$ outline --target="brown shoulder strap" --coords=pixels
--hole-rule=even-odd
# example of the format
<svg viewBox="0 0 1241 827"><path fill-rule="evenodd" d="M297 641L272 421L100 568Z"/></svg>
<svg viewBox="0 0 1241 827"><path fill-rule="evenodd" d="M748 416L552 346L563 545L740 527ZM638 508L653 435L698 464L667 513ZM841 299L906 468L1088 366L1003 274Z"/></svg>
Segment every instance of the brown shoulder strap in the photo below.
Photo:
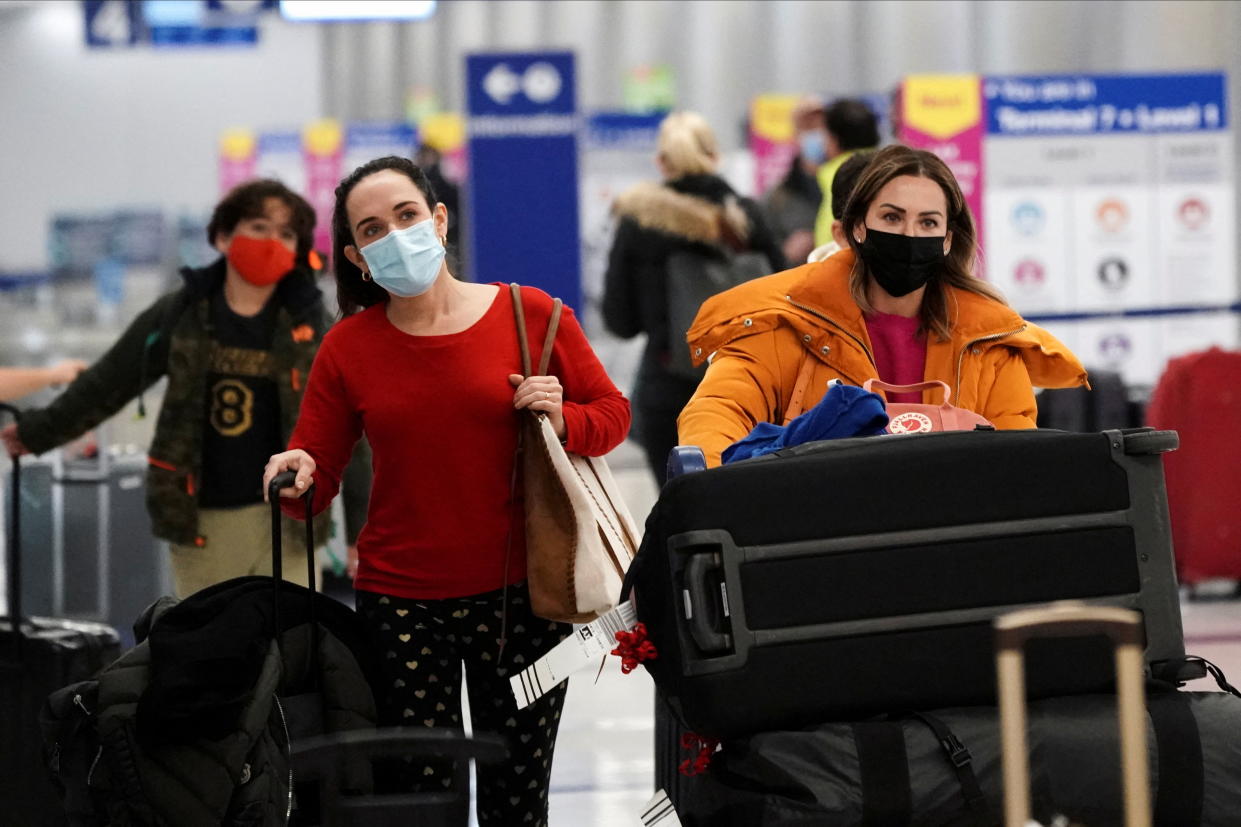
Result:
<svg viewBox="0 0 1241 827"><path fill-rule="evenodd" d="M814 360L812 356L804 353L803 357L787 410L783 419L782 425L786 426L803 411L803 402L807 388L814 370Z"/></svg>
<svg viewBox="0 0 1241 827"><path fill-rule="evenodd" d="M542 376L547 375L555 337L557 332L563 304L560 298L554 299L541 355L538 373L534 375Z"/></svg>
<svg viewBox="0 0 1241 827"><path fill-rule="evenodd" d="M523 378L531 376L531 360L525 322L524 309L520 287L517 283L510 283L510 289L511 293L522 365Z"/></svg>

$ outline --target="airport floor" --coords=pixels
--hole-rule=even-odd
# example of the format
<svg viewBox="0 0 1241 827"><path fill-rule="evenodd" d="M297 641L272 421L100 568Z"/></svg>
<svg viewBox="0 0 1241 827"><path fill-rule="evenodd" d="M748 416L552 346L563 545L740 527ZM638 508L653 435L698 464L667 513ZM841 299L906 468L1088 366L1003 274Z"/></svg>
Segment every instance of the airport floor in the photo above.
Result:
<svg viewBox="0 0 1241 827"><path fill-rule="evenodd" d="M653 794L653 685L642 668L623 676L617 658L611 658L596 683L594 666L572 676L555 756L552 779L550 822L553 827L634 827L640 824L639 814ZM1233 584L1203 585L1199 599L1181 601L1188 653L1200 655L1220 666L1235 684L1241 680L1241 601L1232 596ZM610 464L639 522L644 519L657 494L654 483L637 450L627 443L610 456ZM1199 680L1185 688L1200 691L1216 689L1210 680Z"/></svg>

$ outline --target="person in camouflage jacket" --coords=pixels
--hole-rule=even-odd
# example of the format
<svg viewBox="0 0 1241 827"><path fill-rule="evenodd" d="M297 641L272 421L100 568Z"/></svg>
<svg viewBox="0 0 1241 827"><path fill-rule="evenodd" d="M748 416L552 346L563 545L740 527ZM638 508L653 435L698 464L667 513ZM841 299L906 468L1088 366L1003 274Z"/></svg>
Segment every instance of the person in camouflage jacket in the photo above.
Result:
<svg viewBox="0 0 1241 827"><path fill-rule="evenodd" d="M182 269L183 287L162 297L140 314L110 349L46 408L26 412L18 426L9 425L0 434L11 453L42 453L78 437L119 411L127 403L140 395L165 374L169 379L150 448L145 493L155 535L173 544L173 572L181 596L224 577L257 572L228 570L228 561L212 561L204 571L201 558L235 555L240 550L221 547L238 544L230 530L227 542L211 542L200 501L205 442L215 412L208 381L220 364L220 351L237 352L239 348L223 348L217 340L216 327L223 298L234 313L235 295L248 299L255 313L239 312L243 323L270 324L270 350L251 360L274 386L278 403L279 443L270 452L284 448L296 422L306 378L329 321L309 264L315 215L308 203L278 182L261 180L240 185L219 202L207 233L223 257L204 269ZM223 480L224 485L254 487L256 503L261 504L261 464L251 478ZM244 235L262 255L236 256L237 240ZM240 276L235 260L252 273L265 270L268 286ZM303 555L301 565L285 565L285 577L303 581L306 569ZM248 533L266 544L267 524L260 521ZM314 526L320 543L328 537L326 514ZM300 532L290 521L286 536ZM303 535L292 543L295 549L305 544ZM276 243L290 251L283 259ZM227 522L215 524L222 534ZM234 510L224 509L225 520Z"/></svg>

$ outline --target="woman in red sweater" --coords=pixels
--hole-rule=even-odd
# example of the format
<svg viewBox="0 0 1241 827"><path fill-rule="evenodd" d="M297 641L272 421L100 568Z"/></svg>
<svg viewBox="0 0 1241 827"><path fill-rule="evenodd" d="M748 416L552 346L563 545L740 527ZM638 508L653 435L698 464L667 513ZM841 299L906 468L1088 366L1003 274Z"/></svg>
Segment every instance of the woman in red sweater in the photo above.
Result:
<svg viewBox="0 0 1241 827"><path fill-rule="evenodd" d="M523 507L510 496L520 408L545 412L570 453L601 456L622 441L630 424L629 404L608 378L570 309L564 308L547 375L523 378L510 291L497 284L461 283L448 272L444 246L448 216L423 171L404 158L386 157L366 163L341 182L337 191L332 233L341 320L327 334L312 368L298 423L286 452L271 457L263 484L287 468L296 471L295 484L280 495L298 497L314 482L314 511L325 509L336 494L354 443L365 433L373 450L374 483L366 525L358 541L357 604L384 655L385 685L376 689L384 724L462 728L460 684L464 665L473 728L506 737L511 757L501 768L479 768L478 823L545 824L552 753L567 684L518 711L508 681L571 633L571 626L533 617L526 592ZM522 288L531 352L537 354L547 329L553 301L537 288ZM439 790L450 783L450 766L406 766L400 784L407 789ZM291 516L304 511L289 499L283 506Z"/></svg>

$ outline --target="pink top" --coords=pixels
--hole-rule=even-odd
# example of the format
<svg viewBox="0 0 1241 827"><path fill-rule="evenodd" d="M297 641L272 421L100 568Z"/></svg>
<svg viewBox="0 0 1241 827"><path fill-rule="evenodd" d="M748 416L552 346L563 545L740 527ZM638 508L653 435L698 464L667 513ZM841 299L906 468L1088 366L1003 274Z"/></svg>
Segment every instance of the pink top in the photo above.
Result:
<svg viewBox="0 0 1241 827"><path fill-rule="evenodd" d="M918 334L919 317L908 318L896 315L876 312L866 316L865 322L872 346L879 379L890 384L915 384L923 381L926 357L926 336ZM922 401L920 392L888 394L888 402L917 403Z"/></svg>

